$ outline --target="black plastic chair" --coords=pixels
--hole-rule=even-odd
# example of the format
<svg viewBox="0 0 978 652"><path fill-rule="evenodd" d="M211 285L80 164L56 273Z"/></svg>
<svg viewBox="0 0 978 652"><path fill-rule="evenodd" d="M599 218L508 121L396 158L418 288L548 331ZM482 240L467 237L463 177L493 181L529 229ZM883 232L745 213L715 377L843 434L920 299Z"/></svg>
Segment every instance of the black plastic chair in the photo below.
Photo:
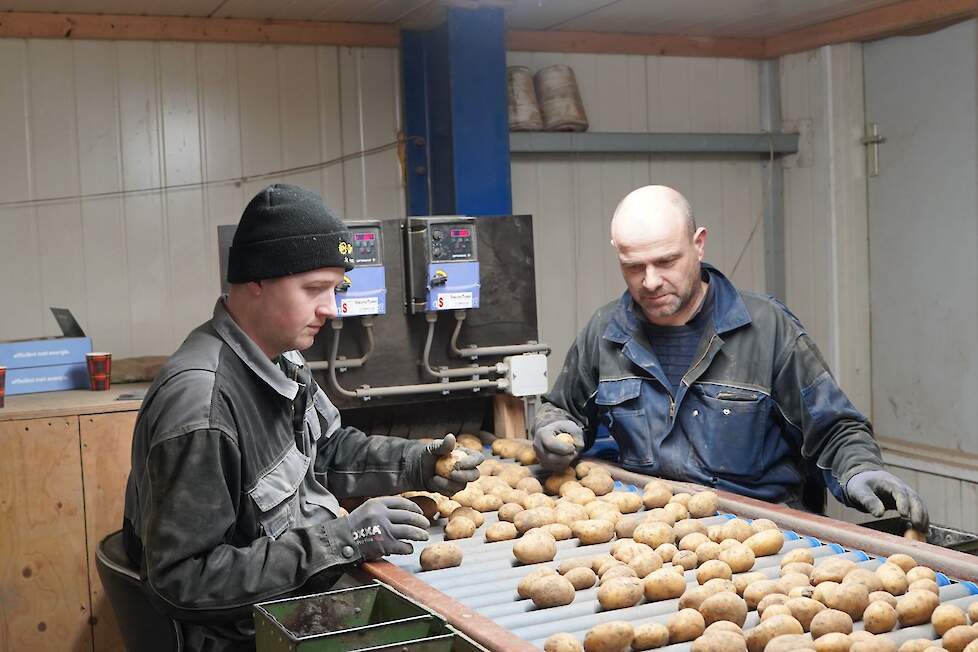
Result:
<svg viewBox="0 0 978 652"><path fill-rule="evenodd" d="M123 546L122 531L120 530L106 536L98 545L96 552L96 563L97 571L116 618L127 652L180 652L184 649L179 628L173 620L157 610L148 598L137 569L132 567Z"/></svg>

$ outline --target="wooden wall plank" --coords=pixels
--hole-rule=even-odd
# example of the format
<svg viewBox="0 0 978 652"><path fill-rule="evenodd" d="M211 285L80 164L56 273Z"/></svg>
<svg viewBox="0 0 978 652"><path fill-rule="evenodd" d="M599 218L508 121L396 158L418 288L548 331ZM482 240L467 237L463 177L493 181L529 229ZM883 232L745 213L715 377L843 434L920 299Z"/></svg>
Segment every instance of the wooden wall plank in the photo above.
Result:
<svg viewBox="0 0 978 652"><path fill-rule="evenodd" d="M321 161L331 161L343 155L342 126L340 100L340 69L338 61L339 52L337 47L323 47L316 48L316 62L319 116L319 153ZM344 189L344 165L334 164L320 170L320 187L326 204L346 216Z"/></svg>
<svg viewBox="0 0 978 652"><path fill-rule="evenodd" d="M89 617L91 611L86 556L78 417L0 422L0 547L4 552L0 560L0 650L43 650L53 652L78 652L91 650L92 638Z"/></svg>
<svg viewBox="0 0 978 652"><path fill-rule="evenodd" d="M282 128L279 99L280 91L276 48L264 45L245 45L237 47L238 65L238 81L242 162L242 173L246 175L283 169ZM254 180L243 184L245 203L267 185L284 181L277 177L269 179Z"/></svg>
<svg viewBox="0 0 978 652"><path fill-rule="evenodd" d="M114 615L97 573L94 554L101 539L122 527L126 483L130 469L132 434L138 412L120 412L122 413L80 416L80 427L82 476L84 482L86 535L89 554L88 564L91 581L91 601L94 619L93 633L94 641L94 652L122 652L124 648Z"/></svg>

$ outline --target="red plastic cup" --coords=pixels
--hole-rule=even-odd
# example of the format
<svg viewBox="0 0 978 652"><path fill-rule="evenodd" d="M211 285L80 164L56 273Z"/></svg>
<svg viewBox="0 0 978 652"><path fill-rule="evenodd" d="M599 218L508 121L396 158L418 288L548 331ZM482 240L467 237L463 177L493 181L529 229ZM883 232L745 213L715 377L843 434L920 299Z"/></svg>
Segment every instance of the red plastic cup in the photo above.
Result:
<svg viewBox="0 0 978 652"><path fill-rule="evenodd" d="M105 352L93 352L86 354L86 359L88 371L90 379L90 389L93 391L100 391L109 390L111 383L111 353Z"/></svg>
<svg viewBox="0 0 978 652"><path fill-rule="evenodd" d="M4 407L5 385L6 367L0 365L0 408Z"/></svg>

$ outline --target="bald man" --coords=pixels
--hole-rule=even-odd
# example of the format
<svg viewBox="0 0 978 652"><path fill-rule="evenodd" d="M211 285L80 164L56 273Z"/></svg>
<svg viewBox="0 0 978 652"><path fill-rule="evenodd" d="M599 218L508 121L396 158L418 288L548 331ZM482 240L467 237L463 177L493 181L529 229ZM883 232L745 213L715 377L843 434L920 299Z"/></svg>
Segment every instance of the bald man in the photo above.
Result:
<svg viewBox="0 0 978 652"><path fill-rule="evenodd" d="M894 508L925 532L929 521L926 509L916 492L885 469L868 420L856 409L836 383L817 348L797 318L773 297L737 290L725 276L703 261L708 231L697 226L689 203L679 192L664 186L645 186L627 195L615 211L610 232L627 288L621 298L600 308L574 342L552 390L545 397L534 424L534 446L541 463L549 469L563 469L594 443L596 430L603 423L617 442L623 467L664 478L688 481L812 511L823 511L825 486L841 502L881 517L885 508ZM555 438L564 431L574 436L575 446Z"/></svg>

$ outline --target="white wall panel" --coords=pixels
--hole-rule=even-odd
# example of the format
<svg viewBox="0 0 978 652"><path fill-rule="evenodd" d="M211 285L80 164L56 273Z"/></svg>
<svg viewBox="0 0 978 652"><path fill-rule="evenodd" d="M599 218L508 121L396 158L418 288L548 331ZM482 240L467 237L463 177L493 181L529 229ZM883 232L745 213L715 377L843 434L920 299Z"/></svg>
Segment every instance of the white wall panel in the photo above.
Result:
<svg viewBox="0 0 978 652"><path fill-rule="evenodd" d="M742 288L764 290L763 229L759 226L745 251L751 229L762 218L761 161L737 158L591 154L543 155L514 154L512 168L514 212L534 215L538 314L541 338L554 346L550 361L550 377L555 378L570 343L597 307L618 297L625 290L608 233L614 206L631 190L650 183L672 185L689 197L698 221L708 229L707 259L729 274L740 252L745 253L732 278ZM609 55L509 52L508 64L527 66L533 71L555 63L565 63L574 69L592 131L647 132L759 132L759 63L745 60Z"/></svg>
<svg viewBox="0 0 978 652"><path fill-rule="evenodd" d="M176 43L21 40L0 40L0 133L5 147L0 163L0 202L152 188L233 178L324 161L396 140L399 128L398 52L390 49ZM100 347L119 356L168 354L177 347L189 330L209 316L220 287L216 226L236 223L247 201L262 187L275 181L299 183L322 193L327 203L349 218L398 216L404 213L402 174L394 149L323 169L268 179L128 194L122 197L62 201L0 208L0 340L58 333L47 306L68 306Z"/></svg>

